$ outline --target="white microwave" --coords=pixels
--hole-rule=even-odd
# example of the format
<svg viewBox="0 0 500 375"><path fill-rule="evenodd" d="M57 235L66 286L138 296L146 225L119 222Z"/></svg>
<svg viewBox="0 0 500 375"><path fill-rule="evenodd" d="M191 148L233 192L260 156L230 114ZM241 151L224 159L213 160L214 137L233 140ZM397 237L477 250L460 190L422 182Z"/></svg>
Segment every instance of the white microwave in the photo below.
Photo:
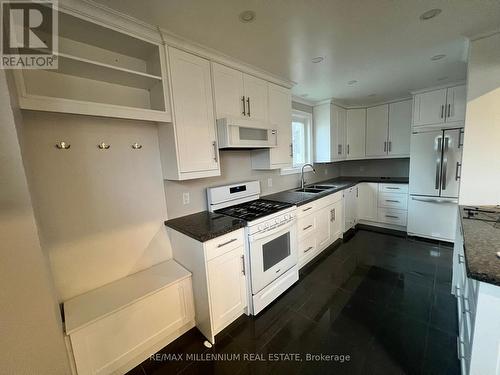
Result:
<svg viewBox="0 0 500 375"><path fill-rule="evenodd" d="M221 149L236 148L247 148L251 149L260 148L271 148L277 146L277 129L272 129L270 125L256 120L226 117L217 120L218 140L220 150Z"/></svg>

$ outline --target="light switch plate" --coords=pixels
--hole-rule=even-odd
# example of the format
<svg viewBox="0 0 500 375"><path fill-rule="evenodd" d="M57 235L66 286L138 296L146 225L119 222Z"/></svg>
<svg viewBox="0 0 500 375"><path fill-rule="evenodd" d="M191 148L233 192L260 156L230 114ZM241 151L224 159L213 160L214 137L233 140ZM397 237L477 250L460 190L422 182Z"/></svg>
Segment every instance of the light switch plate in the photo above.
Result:
<svg viewBox="0 0 500 375"><path fill-rule="evenodd" d="M272 178L268 178L267 181L267 185L269 188L273 186L273 183Z"/></svg>
<svg viewBox="0 0 500 375"><path fill-rule="evenodd" d="M184 192L186 193L183 193L182 198L183 196L183 204L185 205L189 204L190 200L190 194L188 192Z"/></svg>

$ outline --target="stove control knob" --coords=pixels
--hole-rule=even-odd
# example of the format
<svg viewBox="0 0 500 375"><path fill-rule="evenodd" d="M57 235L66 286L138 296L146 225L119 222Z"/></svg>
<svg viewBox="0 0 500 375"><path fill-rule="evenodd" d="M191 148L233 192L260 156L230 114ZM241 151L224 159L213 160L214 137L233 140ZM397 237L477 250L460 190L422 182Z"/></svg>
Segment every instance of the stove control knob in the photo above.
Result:
<svg viewBox="0 0 500 375"><path fill-rule="evenodd" d="M275 218L275 222L277 225L280 221L280 220L278 217L276 220Z"/></svg>
<svg viewBox="0 0 500 375"><path fill-rule="evenodd" d="M259 232L260 231L264 229L264 226L263 225L259 225L258 228Z"/></svg>
<svg viewBox="0 0 500 375"><path fill-rule="evenodd" d="M284 217L285 220L288 220L290 217L290 215L286 214Z"/></svg>
<svg viewBox="0 0 500 375"><path fill-rule="evenodd" d="M268 228L269 227L269 223L265 223L265 227Z"/></svg>

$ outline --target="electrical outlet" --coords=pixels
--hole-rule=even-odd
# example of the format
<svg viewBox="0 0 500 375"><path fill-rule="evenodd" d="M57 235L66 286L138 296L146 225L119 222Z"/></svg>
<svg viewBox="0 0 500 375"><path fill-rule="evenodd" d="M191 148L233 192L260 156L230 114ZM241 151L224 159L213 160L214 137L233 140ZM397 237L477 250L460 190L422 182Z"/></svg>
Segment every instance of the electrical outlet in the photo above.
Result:
<svg viewBox="0 0 500 375"><path fill-rule="evenodd" d="M182 198L183 196L183 204L185 205L189 204L190 200L190 194L188 192L184 192L186 193L183 193Z"/></svg>
<svg viewBox="0 0 500 375"><path fill-rule="evenodd" d="M267 185L270 189L273 185L273 183L272 178L268 178L267 181Z"/></svg>
<svg viewBox="0 0 500 375"><path fill-rule="evenodd" d="M327 175L329 171L328 168L325 168L324 171L324 175Z"/></svg>

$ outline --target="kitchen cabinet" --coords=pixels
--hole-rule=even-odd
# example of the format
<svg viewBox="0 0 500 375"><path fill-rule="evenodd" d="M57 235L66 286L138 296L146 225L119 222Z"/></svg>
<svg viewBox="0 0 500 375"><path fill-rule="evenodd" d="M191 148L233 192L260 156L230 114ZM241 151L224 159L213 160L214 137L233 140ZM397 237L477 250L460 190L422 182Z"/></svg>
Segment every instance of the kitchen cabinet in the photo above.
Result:
<svg viewBox="0 0 500 375"><path fill-rule="evenodd" d="M349 229L354 228L357 222L358 193L358 189L356 185L352 187L348 188L343 191L344 211L344 225L343 230L345 234Z"/></svg>
<svg viewBox="0 0 500 375"><path fill-rule="evenodd" d="M212 67L216 114L216 118L234 117L257 120L265 123L268 119L268 93L267 82L259 78L254 77L242 72L217 63L213 62Z"/></svg>
<svg viewBox="0 0 500 375"><path fill-rule="evenodd" d="M466 96L466 85L457 86L416 93L413 99L413 126L421 126L451 123L450 126L454 126L453 123L457 122L464 122L465 118Z"/></svg>
<svg viewBox="0 0 500 375"><path fill-rule="evenodd" d="M406 100L401 102L389 103L389 118L388 141L387 154L390 156L410 156L411 124L411 116L412 100Z"/></svg>
<svg viewBox="0 0 500 375"><path fill-rule="evenodd" d="M268 113L269 123L271 127L277 130L277 146L269 149L252 150L252 169L276 169L290 167L292 164L292 137L291 133L292 111L291 102L292 104L291 94L291 90L275 84L267 83L268 96Z"/></svg>
<svg viewBox="0 0 500 375"><path fill-rule="evenodd" d="M367 111L364 107L359 109L348 109L346 112L346 159L357 159L365 157L365 143L366 121L366 115Z"/></svg>
<svg viewBox="0 0 500 375"><path fill-rule="evenodd" d="M387 155L388 146L387 141L388 137L389 115L389 107L386 103L385 105L367 108L366 133L366 157L382 157Z"/></svg>
<svg viewBox="0 0 500 375"><path fill-rule="evenodd" d="M358 186L358 218L361 220L373 221L377 221L378 217L378 183L359 183Z"/></svg>
<svg viewBox="0 0 500 375"><path fill-rule="evenodd" d="M170 89L171 89L173 124L159 124L159 139L164 179L181 180L220 175L219 153L216 141L216 122L213 108L212 85L210 71L210 61L171 47L167 47Z"/></svg>
<svg viewBox="0 0 500 375"><path fill-rule="evenodd" d="M174 259L192 273L195 307L196 325L200 331L211 343L215 343L215 335L240 316L247 311L247 295L246 266L245 251L244 229L240 229L202 243L171 228L168 228Z"/></svg>
<svg viewBox="0 0 500 375"><path fill-rule="evenodd" d="M212 308L213 324L215 331L219 332L241 314L241 312L246 306L246 285L245 272L243 264L244 254L244 247L239 247L235 249L208 261L208 281L210 288L210 293Z"/></svg>
<svg viewBox="0 0 500 375"><path fill-rule="evenodd" d="M343 219L343 204L342 200L337 200L336 202L328 207L329 214L330 236L330 244L339 238L341 238L343 233L343 229L342 225Z"/></svg>
<svg viewBox="0 0 500 375"><path fill-rule="evenodd" d="M347 110L334 104L326 103L313 107L314 136L314 162L330 162L344 160L347 154L346 143Z"/></svg>

